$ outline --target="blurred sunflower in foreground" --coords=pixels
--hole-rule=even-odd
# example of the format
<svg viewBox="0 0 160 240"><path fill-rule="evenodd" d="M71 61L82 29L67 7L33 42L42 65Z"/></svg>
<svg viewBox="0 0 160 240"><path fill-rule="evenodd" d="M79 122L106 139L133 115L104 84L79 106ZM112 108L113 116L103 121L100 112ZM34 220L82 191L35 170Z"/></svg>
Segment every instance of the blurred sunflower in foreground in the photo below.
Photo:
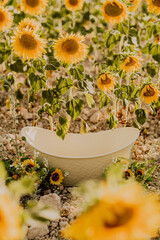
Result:
<svg viewBox="0 0 160 240"><path fill-rule="evenodd" d="M63 231L63 235L67 238L71 238L79 240L119 240L146 240L150 237L154 237L157 235L158 229L160 226L160 205L156 196L146 193L142 187L136 183L130 181L130 183L121 185L115 188L108 186L105 184L100 185L99 194L99 198L96 203L85 212L79 218Z"/></svg>
<svg viewBox="0 0 160 240"><path fill-rule="evenodd" d="M29 29L24 29L21 31L17 30L14 37L12 37L12 46L14 51L19 57L23 57L24 61L25 60L35 59L41 57L42 55L45 51L46 41L43 39L38 36L40 35L35 34L35 32L33 30Z"/></svg>
<svg viewBox="0 0 160 240"><path fill-rule="evenodd" d="M48 2L48 0L22 0L21 3L23 11L27 14L34 15L39 15L43 13L44 12Z"/></svg>
<svg viewBox="0 0 160 240"><path fill-rule="evenodd" d="M115 24L115 23L119 23L123 21L123 20L127 18L128 14L127 16L127 6L123 3L119 1L115 0L107 0L103 5L103 7L102 7L104 19L109 22Z"/></svg>
<svg viewBox="0 0 160 240"><path fill-rule="evenodd" d="M1 0L0 3L0 5L5 6L3 5L7 5L5 4L9 1L7 0Z"/></svg>
<svg viewBox="0 0 160 240"><path fill-rule="evenodd" d="M108 73L107 72L103 74L98 78L97 85L100 89L101 91L112 90L113 90L115 83L113 76L112 76Z"/></svg>
<svg viewBox="0 0 160 240"><path fill-rule="evenodd" d="M65 0L65 5L68 10L73 11L81 10L83 6L84 2L84 0Z"/></svg>
<svg viewBox="0 0 160 240"><path fill-rule="evenodd" d="M160 14L160 1L158 0L146 0L148 4L148 8L151 13L154 13L158 15Z"/></svg>
<svg viewBox="0 0 160 240"><path fill-rule="evenodd" d="M131 72L131 73L138 70L141 66L140 57L134 56L128 56L121 65L121 69L122 69L127 72Z"/></svg>
<svg viewBox="0 0 160 240"><path fill-rule="evenodd" d="M54 49L54 56L59 60L68 64L77 63L80 61L84 60L87 54L88 50L87 51L88 47L82 42L86 39L84 37L78 34L77 35L73 34L67 34L66 36L57 40L56 39L53 47Z"/></svg>
<svg viewBox="0 0 160 240"><path fill-rule="evenodd" d="M143 88L141 92L141 100L148 104L149 104L155 101L156 103L158 100L160 92L159 91L156 87L151 84L146 84Z"/></svg>
<svg viewBox="0 0 160 240"><path fill-rule="evenodd" d="M13 21L13 17L11 13L5 8L2 6L0 6L0 31L4 31L10 29L12 25Z"/></svg>

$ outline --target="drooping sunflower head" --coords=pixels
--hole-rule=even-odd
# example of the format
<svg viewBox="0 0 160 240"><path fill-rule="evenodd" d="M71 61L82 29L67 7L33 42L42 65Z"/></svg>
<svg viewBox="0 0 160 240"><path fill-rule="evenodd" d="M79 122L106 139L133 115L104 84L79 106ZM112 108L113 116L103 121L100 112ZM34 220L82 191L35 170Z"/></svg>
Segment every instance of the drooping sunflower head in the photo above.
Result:
<svg viewBox="0 0 160 240"><path fill-rule="evenodd" d="M22 8L25 13L31 15L39 15L43 13L44 12L48 2L48 0L22 0Z"/></svg>
<svg viewBox="0 0 160 240"><path fill-rule="evenodd" d="M149 104L153 102L157 102L159 97L160 92L159 91L156 87L151 84L146 84L143 88L141 92L141 100L148 104Z"/></svg>
<svg viewBox="0 0 160 240"><path fill-rule="evenodd" d="M74 11L81 10L83 8L84 0L65 0L65 4L66 8L70 11Z"/></svg>
<svg viewBox="0 0 160 240"><path fill-rule="evenodd" d="M3 191L1 187L0 198L0 239L3 240L17 240L22 239L22 229L20 215L20 210L16 202L15 203L13 199L5 188Z"/></svg>
<svg viewBox="0 0 160 240"><path fill-rule="evenodd" d="M160 43L160 35L157 35L155 38L155 43L156 45Z"/></svg>
<svg viewBox="0 0 160 240"><path fill-rule="evenodd" d="M5 31L11 28L13 21L13 17L12 15L7 9L2 6L0 6L0 31Z"/></svg>
<svg viewBox="0 0 160 240"><path fill-rule="evenodd" d="M97 81L97 85L101 91L113 90L115 84L114 77L112 76L107 72L101 75L100 76Z"/></svg>
<svg viewBox="0 0 160 240"><path fill-rule="evenodd" d="M51 175L50 179L50 183L53 185L60 185L62 182L64 178L63 173L60 169L56 169Z"/></svg>
<svg viewBox="0 0 160 240"><path fill-rule="evenodd" d="M133 4L132 6L128 7L128 10L131 12L133 12L137 10L137 9L140 5L142 0L129 0L129 2Z"/></svg>
<svg viewBox="0 0 160 240"><path fill-rule="evenodd" d="M104 19L109 22L114 24L117 23L122 22L126 17L127 19L127 6L123 3L116 0L107 0L103 5L103 7L102 7Z"/></svg>
<svg viewBox="0 0 160 240"><path fill-rule="evenodd" d="M14 37L12 37L12 46L14 51L19 57L23 57L24 61L25 60L35 59L41 57L44 52L45 54L45 51L46 41L38 36L33 30L29 29L24 29L21 31L17 30Z"/></svg>
<svg viewBox="0 0 160 240"><path fill-rule="evenodd" d="M37 31L39 30L40 26L39 21L38 23L35 19L25 18L19 23L18 28L20 31L21 31L26 28L31 29L31 30L36 32Z"/></svg>
<svg viewBox="0 0 160 240"><path fill-rule="evenodd" d="M160 217L159 213L160 209L160 205L157 198L144 193L144 189L140 186L135 183L126 184L115 191L112 189L107 189L102 197L97 204L96 204L91 208L89 208L87 212L82 214L72 225L66 228L63 232L65 238L74 238L75 235L79 240L87 239L88 240L114 240L138 240L147 239L147 237L156 235L160 222ZM81 229L81 231L77 230Z"/></svg>
<svg viewBox="0 0 160 240"><path fill-rule="evenodd" d="M54 56L59 60L68 64L74 63L78 63L80 61L84 60L86 56L88 51L88 46L83 43L84 39L84 37L78 34L77 35L71 34L72 35L67 34L64 38L59 38L61 39L56 40L53 46L54 50Z"/></svg>
<svg viewBox="0 0 160 240"><path fill-rule="evenodd" d="M160 14L160 0L146 0L148 3L148 8L151 13L154 13L158 15Z"/></svg>
<svg viewBox="0 0 160 240"><path fill-rule="evenodd" d="M121 65L121 69L125 70L127 72L133 72L138 70L141 66L141 64L140 57L134 56L128 56Z"/></svg>

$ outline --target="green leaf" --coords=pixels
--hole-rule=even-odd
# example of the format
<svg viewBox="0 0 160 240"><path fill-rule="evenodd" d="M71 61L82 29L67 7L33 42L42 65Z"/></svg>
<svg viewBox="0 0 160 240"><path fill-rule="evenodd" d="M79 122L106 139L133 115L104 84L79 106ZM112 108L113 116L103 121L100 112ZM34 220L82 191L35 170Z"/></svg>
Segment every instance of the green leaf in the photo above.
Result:
<svg viewBox="0 0 160 240"><path fill-rule="evenodd" d="M106 94L102 92L101 91L99 98L100 100L99 105L99 109L102 109L103 107L108 105L110 101L110 100Z"/></svg>
<svg viewBox="0 0 160 240"><path fill-rule="evenodd" d="M4 181L4 183L7 177L7 171L6 170L3 162L0 162L0 181Z"/></svg>
<svg viewBox="0 0 160 240"><path fill-rule="evenodd" d="M38 58L38 60L34 60L33 63L34 68L35 67L38 72L42 73L45 71L43 69L45 64L45 60L43 59L39 60Z"/></svg>
<svg viewBox="0 0 160 240"><path fill-rule="evenodd" d="M111 112L110 115L109 119L107 119L107 124L108 124L110 129L114 128L117 124L117 121L115 119L113 114Z"/></svg>
<svg viewBox="0 0 160 240"><path fill-rule="evenodd" d="M92 95L88 93L87 95L86 93L86 100L89 107L94 107L94 100Z"/></svg>
<svg viewBox="0 0 160 240"><path fill-rule="evenodd" d="M62 94L66 93L73 85L73 80L70 78L65 78L59 77L61 78L57 79L57 83L56 88L59 93Z"/></svg>
<svg viewBox="0 0 160 240"><path fill-rule="evenodd" d="M48 59L47 64L45 69L48 70L55 70L59 68L60 64L53 56L50 56Z"/></svg>
<svg viewBox="0 0 160 240"><path fill-rule="evenodd" d="M87 124L84 120L82 120L81 125L80 134L83 134L87 133L89 128Z"/></svg>
<svg viewBox="0 0 160 240"><path fill-rule="evenodd" d="M31 82L32 90L35 92L33 93L38 93L40 89L41 90L45 85L46 79L44 75L41 76L37 75L33 74L35 73L31 73L29 76L30 84Z"/></svg>
<svg viewBox="0 0 160 240"><path fill-rule="evenodd" d="M23 94L20 89L18 89L15 91L15 95L16 97L19 101L23 99Z"/></svg>
<svg viewBox="0 0 160 240"><path fill-rule="evenodd" d="M83 80L84 74L84 67L81 65L76 66L78 67L72 68L70 69L69 72L75 79L79 80Z"/></svg>
<svg viewBox="0 0 160 240"><path fill-rule="evenodd" d="M154 77L155 76L157 72L156 65L153 63L148 63L146 67L148 74L152 77Z"/></svg>
<svg viewBox="0 0 160 240"><path fill-rule="evenodd" d="M65 137L69 130L70 123L69 125L70 121L66 118L64 118L60 116L59 119L59 123L57 125L57 129L56 134L61 138L62 138L63 141Z"/></svg>
<svg viewBox="0 0 160 240"><path fill-rule="evenodd" d="M121 35L119 31L114 30L112 31L111 31L106 41L106 45L109 49L110 52L119 41L120 43L121 37Z"/></svg>
<svg viewBox="0 0 160 240"><path fill-rule="evenodd" d="M10 75L6 77L7 76L3 76L1 80L2 80L2 86L5 91L8 91L12 85L13 85L15 81L13 75L10 74Z"/></svg>
<svg viewBox="0 0 160 240"><path fill-rule="evenodd" d="M53 115L57 113L60 109L59 96L56 90L54 89L47 89L49 90L44 90L42 93L42 98L41 100L44 105L40 111L39 114L41 114L41 112L46 112L50 115L52 116ZM46 104L47 103L49 104Z"/></svg>
<svg viewBox="0 0 160 240"><path fill-rule="evenodd" d="M142 126L146 121L147 120L146 111L144 109L137 109L135 112L138 123L140 123Z"/></svg>
<svg viewBox="0 0 160 240"><path fill-rule="evenodd" d="M84 106L84 104L83 100L80 99L76 100L72 99L72 100L67 102L66 105L66 110L67 112L73 119L74 120L79 116Z"/></svg>
<svg viewBox="0 0 160 240"><path fill-rule="evenodd" d="M20 59L18 59L14 62L16 63L11 64L10 67L11 71L20 72L24 72L23 69L24 66L22 60Z"/></svg>

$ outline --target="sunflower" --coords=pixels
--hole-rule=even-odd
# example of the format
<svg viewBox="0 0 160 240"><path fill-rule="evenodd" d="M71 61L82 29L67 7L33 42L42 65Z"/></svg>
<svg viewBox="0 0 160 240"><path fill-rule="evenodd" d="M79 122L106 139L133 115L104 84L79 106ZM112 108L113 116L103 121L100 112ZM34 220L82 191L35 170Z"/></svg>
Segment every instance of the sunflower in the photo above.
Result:
<svg viewBox="0 0 160 240"><path fill-rule="evenodd" d="M0 197L0 239L3 240L18 240L22 239L21 221L20 216L20 210L18 206L14 201L12 197L11 197L6 189L2 189L2 187L1 186Z"/></svg>
<svg viewBox="0 0 160 240"><path fill-rule="evenodd" d="M112 90L113 90L115 83L113 76L112 76L108 73L107 72L101 75L100 76L97 81L97 85L100 89L101 91Z"/></svg>
<svg viewBox="0 0 160 240"><path fill-rule="evenodd" d="M136 177L140 176L138 177L140 177L144 175L144 171L140 169L138 169L135 174Z"/></svg>
<svg viewBox="0 0 160 240"><path fill-rule="evenodd" d="M128 56L121 65L121 69L125 70L127 72L133 72L138 70L141 66L140 57L134 56Z"/></svg>
<svg viewBox="0 0 160 240"><path fill-rule="evenodd" d="M45 40L40 38L33 30L29 29L23 29L22 31L18 30L17 29L16 33L14 37L12 37L12 46L14 51L19 57L23 57L24 60L36 59L42 56L42 53L45 53L45 49L44 49L46 45L46 41Z"/></svg>
<svg viewBox="0 0 160 240"><path fill-rule="evenodd" d="M129 169L127 169L124 173L124 177L125 179L129 179L132 175L132 171Z"/></svg>
<svg viewBox="0 0 160 240"><path fill-rule="evenodd" d="M103 5L103 7L102 7L104 19L109 22L115 24L113 23L118 23L122 22L126 17L127 19L127 6L123 3L116 0L107 0Z"/></svg>
<svg viewBox="0 0 160 240"><path fill-rule="evenodd" d="M148 3L148 8L151 13L154 13L158 15L160 14L160 0L146 0Z"/></svg>
<svg viewBox="0 0 160 240"><path fill-rule="evenodd" d="M65 238L71 238L79 240L107 240L135 240L149 239L149 237L156 236L158 229L160 225L160 204L158 201L157 197L146 193L142 187L136 183L129 183L121 186L115 191L112 189L108 188L104 190L98 202L93 206L89 208L87 212L82 214L72 225L63 230L63 234Z"/></svg>
<svg viewBox="0 0 160 240"><path fill-rule="evenodd" d="M4 6L4 4L5 6L8 1L9 0L0 0L0 5Z"/></svg>
<svg viewBox="0 0 160 240"><path fill-rule="evenodd" d="M7 9L2 6L0 6L0 31L5 31L11 28L13 21L13 17L12 15Z"/></svg>
<svg viewBox="0 0 160 240"><path fill-rule="evenodd" d="M131 13L132 12L136 11L139 6L141 2L141 0L129 0L129 2L133 4L132 6L128 7L128 9Z"/></svg>
<svg viewBox="0 0 160 240"><path fill-rule="evenodd" d="M75 63L85 59L88 49L87 45L86 45L83 43L82 43L85 39L84 37L78 34L77 35L73 34L67 34L66 36L55 41L53 48L54 48L54 54L57 59L68 64Z"/></svg>
<svg viewBox="0 0 160 240"><path fill-rule="evenodd" d="M25 171L27 175L30 175L32 173L33 174L37 172L33 171L33 168L38 167L37 163L36 165L35 162L31 159L26 159L28 160L24 160L22 163L22 167L23 166Z"/></svg>
<svg viewBox="0 0 160 240"><path fill-rule="evenodd" d="M50 179L50 183L53 185L60 185L62 182L64 178L63 173L60 169L57 169L53 172L52 173Z"/></svg>
<svg viewBox="0 0 160 240"><path fill-rule="evenodd" d="M68 10L72 11L81 10L83 6L84 2L84 0L65 0L65 5Z"/></svg>
<svg viewBox="0 0 160 240"><path fill-rule="evenodd" d="M36 32L37 31L39 30L40 26L39 21L38 23L35 19L25 18L19 23L18 28L20 31L21 31L26 28L30 29Z"/></svg>
<svg viewBox="0 0 160 240"><path fill-rule="evenodd" d="M160 35L157 35L155 38L155 43L156 45L160 43Z"/></svg>
<svg viewBox="0 0 160 240"><path fill-rule="evenodd" d="M143 88L141 92L141 100L148 104L149 104L155 101L156 103L158 100L160 92L159 91L156 87L151 84L146 84Z"/></svg>
<svg viewBox="0 0 160 240"><path fill-rule="evenodd" d="M22 0L22 7L24 11L26 14L35 15L39 15L43 13L44 12L48 2L48 0Z"/></svg>

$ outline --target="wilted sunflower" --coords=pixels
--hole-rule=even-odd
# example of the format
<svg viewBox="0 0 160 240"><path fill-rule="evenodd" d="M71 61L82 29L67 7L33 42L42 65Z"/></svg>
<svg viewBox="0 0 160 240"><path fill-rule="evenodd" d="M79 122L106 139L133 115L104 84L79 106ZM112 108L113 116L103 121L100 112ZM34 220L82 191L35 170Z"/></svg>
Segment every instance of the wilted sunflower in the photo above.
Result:
<svg viewBox="0 0 160 240"><path fill-rule="evenodd" d="M27 28L32 30L36 32L37 31L39 30L40 26L39 21L38 23L35 19L25 18L19 23L18 28L18 30L22 31L23 29Z"/></svg>
<svg viewBox="0 0 160 240"><path fill-rule="evenodd" d="M20 214L20 210L18 206L14 201L13 199L9 194L7 190L8 189L2 189L1 187L0 196L0 239L3 240L18 240L22 239L22 232Z"/></svg>
<svg viewBox="0 0 160 240"><path fill-rule="evenodd" d="M33 30L29 29L24 29L21 31L17 30L14 37L12 37L12 46L14 51L19 57L23 57L24 61L25 60L35 59L41 57L44 52L45 54L45 51L46 41L38 36Z"/></svg>
<svg viewBox="0 0 160 240"><path fill-rule="evenodd" d="M140 57L134 56L128 56L121 65L121 69L125 70L127 72L133 72L138 70L141 66Z"/></svg>
<svg viewBox="0 0 160 240"><path fill-rule="evenodd" d="M113 23L118 23L122 22L126 17L127 19L127 6L123 3L116 0L107 0L103 5L103 7L102 7L104 19L109 22L115 24Z"/></svg>
<svg viewBox="0 0 160 240"><path fill-rule="evenodd" d="M128 9L131 13L132 12L136 11L139 6L141 2L141 0L129 0L129 2L133 4L132 6L128 7Z"/></svg>
<svg viewBox="0 0 160 240"><path fill-rule="evenodd" d="M72 225L66 228L63 232L65 238L72 238L78 240L107 240L140 240L149 239L149 237L156 236L158 229L160 225L160 204L156 196L145 193L144 189L139 185L135 183L130 183L119 187L120 188L115 191L109 188L107 189L101 189L103 190L101 198L92 208L89 208L87 212L82 214Z"/></svg>
<svg viewBox="0 0 160 240"><path fill-rule="evenodd" d="M146 84L143 88L141 92L141 100L148 104L149 104L155 101L156 103L158 100L160 92L159 91L156 87L151 84Z"/></svg>
<svg viewBox="0 0 160 240"><path fill-rule="evenodd" d="M59 60L68 64L76 63L80 61L85 59L88 49L87 45L86 45L83 43L81 43L85 40L84 36L82 36L78 34L77 35L73 34L67 34L66 36L57 40L55 40L55 42L53 46L54 50L54 56Z"/></svg>
<svg viewBox="0 0 160 240"><path fill-rule="evenodd" d="M56 169L51 175L50 179L50 183L53 185L60 185L62 182L64 178L63 173L60 169Z"/></svg>
<svg viewBox="0 0 160 240"><path fill-rule="evenodd" d="M0 6L0 31L5 31L11 28L13 22L13 18L11 13L5 8L2 6Z"/></svg>
<svg viewBox="0 0 160 240"><path fill-rule="evenodd" d="M114 77L110 75L110 74L106 72L107 73L105 73L101 75L100 76L97 81L97 85L100 89L101 91L112 90L113 90L115 84Z"/></svg>
<svg viewBox="0 0 160 240"><path fill-rule="evenodd" d="M84 0L65 0L65 5L68 10L72 11L81 10L83 6L84 2Z"/></svg>
<svg viewBox="0 0 160 240"><path fill-rule="evenodd" d="M43 13L44 12L48 2L48 0L22 0L22 4L21 2L23 10L26 14L35 15L39 15Z"/></svg>
<svg viewBox="0 0 160 240"><path fill-rule="evenodd" d="M160 43L160 36L158 34L155 38L155 43L156 45Z"/></svg>
<svg viewBox="0 0 160 240"><path fill-rule="evenodd" d="M160 0L146 0L148 3L148 8L151 13L154 13L158 15L160 14Z"/></svg>

